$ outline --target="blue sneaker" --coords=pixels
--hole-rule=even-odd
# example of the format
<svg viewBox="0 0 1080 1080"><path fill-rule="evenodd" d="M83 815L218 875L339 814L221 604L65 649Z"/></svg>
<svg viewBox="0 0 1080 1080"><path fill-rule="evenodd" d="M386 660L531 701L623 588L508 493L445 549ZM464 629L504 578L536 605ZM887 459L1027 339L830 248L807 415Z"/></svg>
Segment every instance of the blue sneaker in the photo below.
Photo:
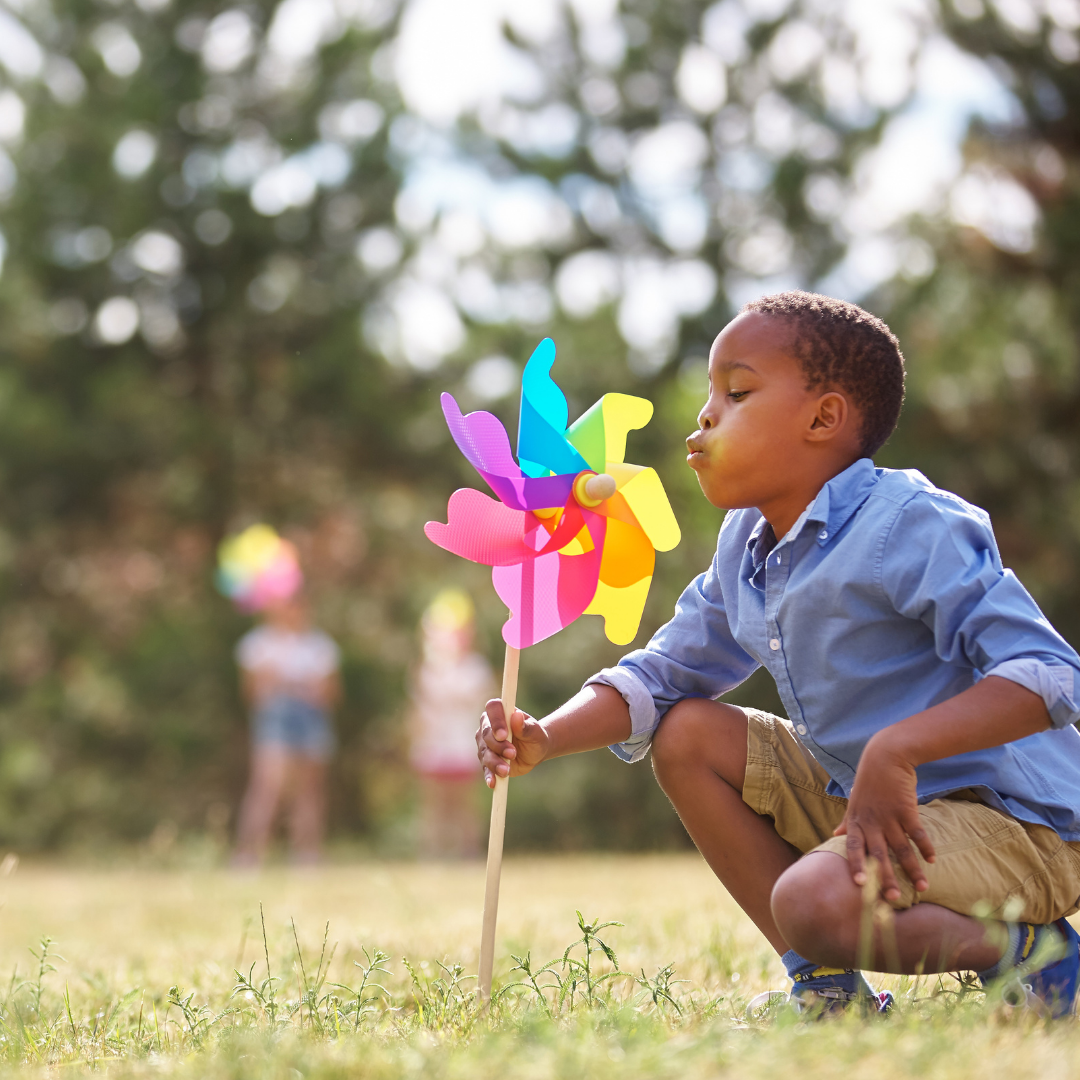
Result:
<svg viewBox="0 0 1080 1080"><path fill-rule="evenodd" d="M842 985L827 985L835 980L815 979L813 987L794 985L789 998L790 1003L796 1011L816 1018L846 1012L849 1007L857 1005L870 1013L886 1014L892 1009L894 1001L892 994L886 991L874 991L860 974L853 992Z"/></svg>
<svg viewBox="0 0 1080 1080"><path fill-rule="evenodd" d="M1001 990L1002 1001L1008 1007L1026 1009L1044 1018L1055 1019L1065 1018L1075 1013L1080 983L1080 935L1063 917L1053 924L1061 935L1060 948L1056 949L1059 958L1037 970L1026 972L1021 967L1012 978L1007 975Z"/></svg>
<svg viewBox="0 0 1080 1080"><path fill-rule="evenodd" d="M1075 1011L1080 980L1080 935L1063 917L1055 922L1064 939L1065 956L1055 962L1031 974L1024 981L1036 998L1051 1018L1062 1018L1070 1015Z"/></svg>
<svg viewBox="0 0 1080 1080"><path fill-rule="evenodd" d="M852 990L852 980L823 977L814 978L810 986L795 982L790 993L782 991L766 991L752 999L746 1010L746 1020L759 1021L773 1017L780 1008L789 1007L804 1018L815 1020L844 1013L854 1005L871 1014L886 1014L891 1011L894 1001L893 995L886 991L874 991L859 973L846 972L842 974L857 974L857 979Z"/></svg>

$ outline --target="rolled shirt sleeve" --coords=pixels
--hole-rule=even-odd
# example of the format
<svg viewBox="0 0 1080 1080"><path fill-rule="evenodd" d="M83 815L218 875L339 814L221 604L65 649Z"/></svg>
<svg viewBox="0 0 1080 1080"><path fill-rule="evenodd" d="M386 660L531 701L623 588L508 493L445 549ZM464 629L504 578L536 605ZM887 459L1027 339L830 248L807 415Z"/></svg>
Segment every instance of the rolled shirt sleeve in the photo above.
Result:
<svg viewBox="0 0 1080 1080"><path fill-rule="evenodd" d="M585 685L599 683L612 686L622 695L630 710L632 730L631 738L610 748L618 757L629 762L640 760L648 752L654 732L664 715L678 701L686 697L717 698L743 682L759 665L734 639L728 621L718 569L718 553L708 571L698 576L681 595L673 618L656 632L645 648L629 653L616 668L608 668L589 679Z"/></svg>
<svg viewBox="0 0 1080 1080"><path fill-rule="evenodd" d="M986 672L987 676L992 675L1008 679L1042 697L1054 727L1059 728L1076 723L1080 716L1077 689L1078 675L1070 666L1056 661L1048 662L1033 658L1007 660Z"/></svg>
<svg viewBox="0 0 1080 1080"><path fill-rule="evenodd" d="M881 585L899 614L922 621L933 633L936 653L943 662L974 668L978 679L994 674L1020 684L1043 698L1054 728L1064 728L1080 719L1077 706L1080 675L1076 653L1053 627L1015 575L1003 567L986 513L946 494L938 492L919 495L908 504L888 536L881 561Z"/></svg>
<svg viewBox="0 0 1080 1080"><path fill-rule="evenodd" d="M644 757L650 746L652 735L658 722L654 701L647 687L629 667L618 666L604 669L586 681L585 685L600 684L611 686L619 692L629 707L632 726L631 738L610 748L617 756L627 762L634 762Z"/></svg>

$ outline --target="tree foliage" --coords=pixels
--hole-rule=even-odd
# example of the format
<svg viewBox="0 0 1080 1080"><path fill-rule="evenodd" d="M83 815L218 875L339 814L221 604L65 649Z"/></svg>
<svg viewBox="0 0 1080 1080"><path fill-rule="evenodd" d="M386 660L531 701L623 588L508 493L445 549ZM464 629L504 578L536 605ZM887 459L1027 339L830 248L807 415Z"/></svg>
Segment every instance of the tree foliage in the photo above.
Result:
<svg viewBox="0 0 1080 1080"><path fill-rule="evenodd" d="M517 95L483 101L454 124L439 124L408 108L394 74L403 12L390 2L262 2L229 9L182 0L22 2L0 24L23 48L0 53L0 217L5 257L0 283L0 598L0 838L25 847L144 837L162 823L219 829L242 784L247 741L230 652L245 624L211 588L214 545L231 528L265 518L300 544L320 621L344 646L347 691L334 784L334 827L395 845L410 796L401 721L418 613L438 585L453 580L473 589L493 660L503 617L483 572L427 545L420 530L454 487L476 482L450 445L437 407L440 390L499 413L513 434L515 374L542 335L558 342L557 376L577 413L608 389L645 395L658 404L654 423L632 437L631 459L659 466L685 530L682 547L661 559L639 642L665 619L681 587L710 560L720 516L702 500L680 452L701 400L708 342L747 296L767 286L827 282L851 240L839 217L863 158L904 96L880 92L858 28L827 5L627 0L608 14L576 3L542 26L509 8L505 45L533 81ZM1073 65L1053 57L1049 23L1027 38L992 14L965 19L948 7L944 26L965 47L1005 64L1025 113L1012 129L975 131L969 157L1016 178L1040 204L1047 225L1034 252L1005 251L938 218L915 223L938 257L932 276L885 285L870 304L899 329L912 366L908 413L881 463L913 465L993 510L1005 552L1070 634L1075 616L1074 307L1071 297ZM555 764L515 789L511 839L537 847L681 843L681 830L648 773L601 754ZM525 655L521 702L539 714L619 655L589 618ZM779 708L773 689L756 676L736 698Z"/></svg>

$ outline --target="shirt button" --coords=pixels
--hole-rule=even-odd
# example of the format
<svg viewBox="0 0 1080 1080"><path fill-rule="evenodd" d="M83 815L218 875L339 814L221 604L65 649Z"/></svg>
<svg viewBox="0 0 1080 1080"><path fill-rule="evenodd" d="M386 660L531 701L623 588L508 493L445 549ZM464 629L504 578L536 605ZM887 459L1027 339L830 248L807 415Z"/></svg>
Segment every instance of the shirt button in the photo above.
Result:
<svg viewBox="0 0 1080 1080"><path fill-rule="evenodd" d="M806 726L807 725L799 724L796 728L797 733L801 736L805 736L808 730Z"/></svg>
<svg viewBox="0 0 1080 1080"><path fill-rule="evenodd" d="M822 530L819 534L819 539L824 540L828 538L828 534L827 530Z"/></svg>
<svg viewBox="0 0 1080 1080"><path fill-rule="evenodd" d="M778 651L780 648L780 642L778 638L774 638L769 641L769 646L772 651Z"/></svg>

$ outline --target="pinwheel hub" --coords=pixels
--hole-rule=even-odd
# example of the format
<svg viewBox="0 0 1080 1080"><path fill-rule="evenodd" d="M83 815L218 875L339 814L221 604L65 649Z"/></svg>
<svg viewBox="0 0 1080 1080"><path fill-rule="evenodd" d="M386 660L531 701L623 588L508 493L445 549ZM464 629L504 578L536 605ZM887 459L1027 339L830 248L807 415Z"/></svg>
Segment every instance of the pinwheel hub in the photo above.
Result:
<svg viewBox="0 0 1080 1080"><path fill-rule="evenodd" d="M590 470L583 470L575 479L572 489L573 496L579 505L592 510L617 492L617 483L614 477L606 473L596 473ZM533 509L533 513L538 517L545 520L554 518L563 510L562 506Z"/></svg>
<svg viewBox="0 0 1080 1080"><path fill-rule="evenodd" d="M607 473L594 473L590 471L582 471L574 482L573 491L574 496L581 505L588 508L596 507L616 493L617 488L616 479Z"/></svg>

